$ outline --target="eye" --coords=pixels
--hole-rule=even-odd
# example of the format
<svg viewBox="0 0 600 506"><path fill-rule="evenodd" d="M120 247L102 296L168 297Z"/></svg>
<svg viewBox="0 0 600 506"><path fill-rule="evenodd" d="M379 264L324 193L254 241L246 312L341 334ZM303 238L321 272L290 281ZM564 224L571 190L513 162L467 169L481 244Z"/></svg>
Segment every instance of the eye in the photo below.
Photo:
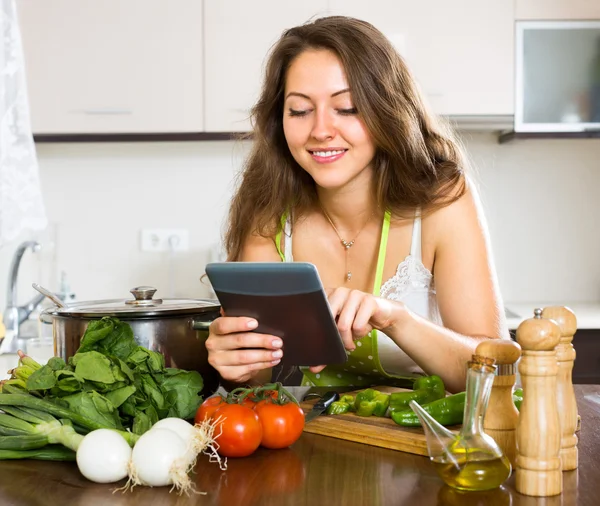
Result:
<svg viewBox="0 0 600 506"><path fill-rule="evenodd" d="M310 112L309 110L295 110L291 108L289 108L289 116L296 117L300 117L304 116Z"/></svg>
<svg viewBox="0 0 600 506"><path fill-rule="evenodd" d="M356 108L348 108L346 109L337 109L337 112L342 115L354 115L358 112Z"/></svg>

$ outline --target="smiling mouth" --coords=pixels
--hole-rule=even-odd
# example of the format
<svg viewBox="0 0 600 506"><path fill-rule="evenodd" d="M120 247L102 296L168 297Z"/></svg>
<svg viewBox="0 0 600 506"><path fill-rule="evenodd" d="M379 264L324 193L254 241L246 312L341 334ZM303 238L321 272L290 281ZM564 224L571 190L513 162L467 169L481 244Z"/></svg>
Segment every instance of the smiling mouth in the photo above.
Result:
<svg viewBox="0 0 600 506"><path fill-rule="evenodd" d="M336 149L332 150L308 150L311 154L312 155L321 158L327 158L340 155L346 152L348 150L344 149Z"/></svg>

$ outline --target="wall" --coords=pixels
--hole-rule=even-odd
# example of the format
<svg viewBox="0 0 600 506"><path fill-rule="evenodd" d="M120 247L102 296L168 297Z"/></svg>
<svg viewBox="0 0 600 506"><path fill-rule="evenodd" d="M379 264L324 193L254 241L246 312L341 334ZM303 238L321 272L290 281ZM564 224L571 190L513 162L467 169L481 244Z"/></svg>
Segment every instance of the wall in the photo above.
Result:
<svg viewBox="0 0 600 506"><path fill-rule="evenodd" d="M142 284L156 286L161 297L208 297L210 291L199 282L205 263L214 257L213 248L221 238L221 227L234 177L250 145L240 142L201 142L197 143L45 144L37 145L46 205L51 227L43 233L27 234L20 238L38 237L45 245L45 252L35 255L27 253L23 260L19 290L21 303L33 294L31 282L36 281L57 291L59 271L66 271L72 289L80 300L128 297L130 288ZM600 300L600 241L596 225L600 215L600 142L596 140L523 140L501 145L492 133L464 133L464 138L477 172L481 193L489 224L497 269L504 300L512 302L590 302ZM187 228L190 234L190 251L172 256L167 253L140 252L140 230L146 228ZM5 306L5 287L10 258L19 241L0 250L0 309Z"/></svg>

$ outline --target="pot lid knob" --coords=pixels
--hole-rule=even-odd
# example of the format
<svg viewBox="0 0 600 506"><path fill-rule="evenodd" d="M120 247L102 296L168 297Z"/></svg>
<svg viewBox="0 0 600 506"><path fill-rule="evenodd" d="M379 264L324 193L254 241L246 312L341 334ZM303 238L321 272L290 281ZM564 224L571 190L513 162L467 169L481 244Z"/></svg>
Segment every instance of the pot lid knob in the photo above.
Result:
<svg viewBox="0 0 600 506"><path fill-rule="evenodd" d="M141 306L161 304L163 300L159 299L154 299L152 298L155 292L157 291L156 288L148 286L141 286L131 289L130 291L134 296L136 300L128 300L124 302L127 304Z"/></svg>

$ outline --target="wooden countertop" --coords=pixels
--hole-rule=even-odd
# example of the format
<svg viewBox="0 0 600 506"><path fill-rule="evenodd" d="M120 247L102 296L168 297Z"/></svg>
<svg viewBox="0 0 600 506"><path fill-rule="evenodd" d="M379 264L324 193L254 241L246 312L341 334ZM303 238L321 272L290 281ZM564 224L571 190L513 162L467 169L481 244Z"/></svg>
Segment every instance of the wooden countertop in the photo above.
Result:
<svg viewBox="0 0 600 506"><path fill-rule="evenodd" d="M128 493L112 492L115 486L93 484L80 475L74 463L23 461L0 461L0 504L7 506L44 506L67 505L71 506L192 505L244 506L265 505L281 506L294 505L361 506L414 505L441 505L584 506L597 505L600 479L600 405L585 397L596 394L600 401L600 385L575 385L579 409L582 420L579 445L579 470L564 473L564 490L562 495L548 498L536 498L519 495L514 488L514 473L503 487L487 493L460 493L444 485L427 458L409 454L306 433L291 449L275 451L260 450L245 459L229 459L227 471L223 472L206 458L199 459L194 479L198 490L206 491L206 495L178 496L165 487L155 489L140 487Z"/></svg>

